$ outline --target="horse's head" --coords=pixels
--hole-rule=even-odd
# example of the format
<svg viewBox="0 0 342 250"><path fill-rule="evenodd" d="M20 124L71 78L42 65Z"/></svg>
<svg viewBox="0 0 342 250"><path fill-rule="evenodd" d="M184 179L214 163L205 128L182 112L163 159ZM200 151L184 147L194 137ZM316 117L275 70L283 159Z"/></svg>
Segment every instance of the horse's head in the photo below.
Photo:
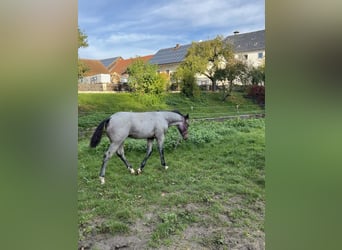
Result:
<svg viewBox="0 0 342 250"><path fill-rule="evenodd" d="M188 138L188 132L189 120L189 116L188 114L182 117L184 118L182 122L182 123L178 125L178 129L184 140L187 140Z"/></svg>

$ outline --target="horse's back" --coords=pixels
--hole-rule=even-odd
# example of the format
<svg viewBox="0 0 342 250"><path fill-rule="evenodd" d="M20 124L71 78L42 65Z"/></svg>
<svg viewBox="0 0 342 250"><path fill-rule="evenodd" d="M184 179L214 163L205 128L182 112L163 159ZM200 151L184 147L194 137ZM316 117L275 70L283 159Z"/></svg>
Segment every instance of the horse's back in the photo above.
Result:
<svg viewBox="0 0 342 250"><path fill-rule="evenodd" d="M161 122L164 120L162 114L161 116L160 112L155 112L152 111L148 112L119 112L115 113L111 116L111 120L122 120L122 121L139 123L140 122L151 122L155 121L157 122Z"/></svg>
<svg viewBox="0 0 342 250"><path fill-rule="evenodd" d="M107 129L107 134L118 137L125 137L129 136L135 138L148 138L157 136L156 133L163 133L167 127L167 123L163 117L159 112L117 112L111 116L109 125Z"/></svg>

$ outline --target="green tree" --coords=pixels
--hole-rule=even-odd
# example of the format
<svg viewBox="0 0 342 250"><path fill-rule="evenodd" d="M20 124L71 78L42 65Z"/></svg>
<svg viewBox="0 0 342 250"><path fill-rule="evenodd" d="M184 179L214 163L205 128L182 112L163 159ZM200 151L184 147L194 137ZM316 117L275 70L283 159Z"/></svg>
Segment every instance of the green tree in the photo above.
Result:
<svg viewBox="0 0 342 250"><path fill-rule="evenodd" d="M129 74L128 83L130 88L140 99L140 100L146 104L156 104L160 102L162 97L165 92L168 80L164 76L157 74L157 65L153 65L145 62L137 58L127 69L127 73Z"/></svg>
<svg viewBox="0 0 342 250"><path fill-rule="evenodd" d="M87 39L87 35L81 31L79 27L78 28L78 49L83 47L84 48L89 46ZM78 78L80 78L84 76L84 74L90 69L87 66L87 65L80 61L79 57L78 59Z"/></svg>
<svg viewBox="0 0 342 250"><path fill-rule="evenodd" d="M264 63L259 66L255 68L256 67L251 68L249 71L248 76L252 85L257 85L266 83L265 82L265 65Z"/></svg>
<svg viewBox="0 0 342 250"><path fill-rule="evenodd" d="M224 102L229 95L230 97L233 88L234 82L235 80L239 80L243 83L246 82L247 75L248 73L248 66L243 62L239 60L235 59L230 59L230 60L226 62L224 67L219 69L215 72L215 76L218 80L222 81L222 87L223 96L222 98Z"/></svg>
<svg viewBox="0 0 342 250"><path fill-rule="evenodd" d="M197 84L195 75L197 74L189 68L182 68L181 70L177 70L172 76L174 82L176 82L178 86L180 86L181 93L190 98L196 98L200 96L200 90L198 85Z"/></svg>
<svg viewBox="0 0 342 250"><path fill-rule="evenodd" d="M226 62L230 60L234 57L234 53L232 47L229 43L224 42L223 37L218 35L215 39L201 42L193 42L191 47L189 49L187 55L185 59L180 65L177 70L178 72L179 70L178 77L180 77L184 74L187 74L188 72L192 72L204 75L210 79L212 83L212 91L216 90L217 81L218 79L215 73L216 71L224 66L224 62Z"/></svg>
<svg viewBox="0 0 342 250"><path fill-rule="evenodd" d="M84 47L88 47L89 45L87 39L88 38L87 35L80 30L80 27L78 27L78 48Z"/></svg>

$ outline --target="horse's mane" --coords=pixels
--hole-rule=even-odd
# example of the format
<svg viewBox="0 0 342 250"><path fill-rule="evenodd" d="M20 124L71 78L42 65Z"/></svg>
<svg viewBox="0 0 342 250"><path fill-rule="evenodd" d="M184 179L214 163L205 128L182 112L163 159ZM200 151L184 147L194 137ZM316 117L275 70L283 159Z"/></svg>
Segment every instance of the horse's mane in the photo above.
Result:
<svg viewBox="0 0 342 250"><path fill-rule="evenodd" d="M175 110L170 111L178 114L182 116L184 115L180 112L181 111Z"/></svg>
<svg viewBox="0 0 342 250"><path fill-rule="evenodd" d="M172 111L164 110L158 110L158 112L171 112L176 113L182 116L185 116L178 110L170 110Z"/></svg>

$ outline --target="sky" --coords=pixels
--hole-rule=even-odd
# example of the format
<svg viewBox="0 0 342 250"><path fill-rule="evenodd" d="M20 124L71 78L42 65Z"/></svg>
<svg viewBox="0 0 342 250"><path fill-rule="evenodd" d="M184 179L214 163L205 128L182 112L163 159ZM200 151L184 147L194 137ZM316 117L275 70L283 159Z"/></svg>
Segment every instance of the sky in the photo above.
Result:
<svg viewBox="0 0 342 250"><path fill-rule="evenodd" d="M173 47L177 44L184 45L196 41L213 39L219 35L226 37L232 35L235 30L244 33L265 29L265 0L119 0L78 0L78 25L82 32L88 36L88 47L78 49L79 57L85 59L103 59L121 56L125 59L154 54L160 49Z"/></svg>

